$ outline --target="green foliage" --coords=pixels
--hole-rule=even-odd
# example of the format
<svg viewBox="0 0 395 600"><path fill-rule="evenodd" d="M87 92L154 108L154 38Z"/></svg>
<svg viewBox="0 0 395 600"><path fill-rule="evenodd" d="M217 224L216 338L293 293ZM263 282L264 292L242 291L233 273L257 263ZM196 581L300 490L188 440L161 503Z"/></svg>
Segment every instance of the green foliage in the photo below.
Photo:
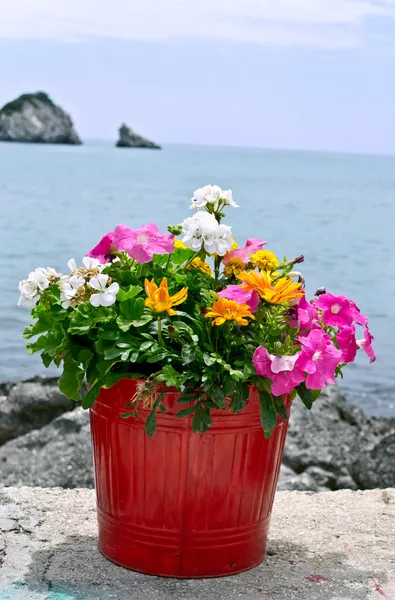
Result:
<svg viewBox="0 0 395 600"><path fill-rule="evenodd" d="M53 102L45 92L35 92L37 93L23 94L14 100L8 103L0 110L0 114L10 115L21 110L25 102L29 102L38 108L40 102L52 107L55 106Z"/></svg>
<svg viewBox="0 0 395 600"><path fill-rule="evenodd" d="M198 256L203 262L207 257L205 252L195 253L191 249L178 248L170 255L155 255L150 263L141 265L123 253L118 253L119 260L106 266L103 272L120 285L116 300L110 307L93 307L89 300L92 289L84 287L84 295L69 308L62 306L60 284L55 280L42 294L39 302L32 312L33 322L24 331L29 353L39 352L45 367L53 364L64 367L58 386L68 397L81 402L84 409L91 408L103 386L109 388L123 378L142 378L160 386L161 390L146 421L146 430L149 437L155 433L157 410L164 412L163 393L168 388L176 388L180 393L178 417L190 419L194 432L202 433L212 426L211 411L230 411L239 414L247 403L252 384L259 387L262 426L266 437L270 437L278 418L287 419L287 414L281 398L271 396L271 382L256 375L252 362L254 352L261 344L271 353L282 355L295 353L298 348L295 343L296 333L286 315L289 305L272 305L262 301L258 310L247 326L242 326L232 319L217 327L206 315L218 297L218 292L230 283L220 271L220 259L215 260L215 277L197 267L200 263L193 260ZM168 299L187 287L182 303L168 307L165 302L158 313L146 301L145 279L159 285L164 277L168 283ZM317 395L302 384L297 391L309 409ZM85 378L89 385L87 394L81 400L81 390ZM139 403L132 403L131 411L123 414L125 418L136 413ZM284 261L283 272L289 272L289 266Z"/></svg>

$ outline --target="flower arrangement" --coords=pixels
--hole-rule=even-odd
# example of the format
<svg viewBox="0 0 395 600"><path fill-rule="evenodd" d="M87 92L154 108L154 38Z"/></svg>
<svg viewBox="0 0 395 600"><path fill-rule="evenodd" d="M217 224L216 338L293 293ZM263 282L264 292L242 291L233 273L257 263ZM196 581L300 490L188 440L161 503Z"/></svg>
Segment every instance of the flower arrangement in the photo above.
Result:
<svg viewBox="0 0 395 600"><path fill-rule="evenodd" d="M123 377L140 379L138 391L128 404L130 410L122 416L135 415L139 404L152 409L146 424L147 433L153 435L157 409L164 411L163 394L166 387L175 387L181 392L179 417L192 416L194 432L204 432L212 423L209 411L219 408L239 413L249 398L249 386L256 386L260 395L262 425L266 436L270 436L278 416L287 419L282 396L298 394L309 409L326 384L333 383L346 364L353 361L359 347L375 360L368 323L354 302L320 288L311 301L306 300L303 275L294 267L305 258L279 260L274 253L264 248L266 241L249 238L243 247L238 247L231 234L231 228L223 223L224 209L237 207L231 192L209 185L194 192L191 207L195 212L180 225L168 226L168 233L163 233L152 223L134 230L120 224L83 258L81 267L73 259L68 262L69 275L61 275L51 268L38 268L19 284L19 305L31 308L34 323L25 328L25 339L37 337L26 344L29 353L40 352L44 365L64 366L58 387L69 397L90 408L103 386L110 387ZM81 388L85 377L91 388L81 399ZM356 340L356 325L363 328L363 340Z"/></svg>

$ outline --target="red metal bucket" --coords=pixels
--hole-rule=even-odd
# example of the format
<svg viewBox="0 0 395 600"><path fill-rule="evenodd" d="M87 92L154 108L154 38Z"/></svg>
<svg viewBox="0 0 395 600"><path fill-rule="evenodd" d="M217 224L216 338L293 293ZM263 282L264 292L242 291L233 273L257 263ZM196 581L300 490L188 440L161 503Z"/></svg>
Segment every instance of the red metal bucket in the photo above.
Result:
<svg viewBox="0 0 395 600"><path fill-rule="evenodd" d="M203 434L192 433L191 418L176 418L175 414L186 405L178 404L178 392L165 393L163 402L167 409L166 414L158 411L156 434L150 439L146 434L144 425L150 411L139 408L138 417L123 419L119 416L136 391L136 381L124 379L110 389L101 391L91 411L91 422L95 467L100 550L110 560L129 569L154 575L185 578L226 576L247 570L259 564L264 558L269 523L288 424L279 419L271 439L264 439L260 421L259 397L256 389L251 388L249 400L241 413L237 415L222 410L212 411L213 427ZM288 397L283 399L288 411L292 400Z"/></svg>

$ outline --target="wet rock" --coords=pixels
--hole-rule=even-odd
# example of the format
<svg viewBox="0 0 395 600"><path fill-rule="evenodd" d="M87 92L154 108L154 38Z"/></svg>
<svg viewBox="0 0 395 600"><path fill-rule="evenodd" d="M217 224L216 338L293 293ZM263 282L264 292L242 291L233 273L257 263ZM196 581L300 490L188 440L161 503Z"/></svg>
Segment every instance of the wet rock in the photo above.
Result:
<svg viewBox="0 0 395 600"><path fill-rule="evenodd" d="M92 451L90 440L89 412L78 408L76 410L66 413L57 418L53 422L38 430L33 431L7 443L0 448L0 479L3 486L30 486L71 488L80 487L93 487Z"/></svg>
<svg viewBox="0 0 395 600"><path fill-rule="evenodd" d="M64 412L72 410L77 405L58 390L57 379L53 378L36 377L32 379L14 384L4 384L0 390L0 446L6 442L28 432L42 427Z"/></svg>

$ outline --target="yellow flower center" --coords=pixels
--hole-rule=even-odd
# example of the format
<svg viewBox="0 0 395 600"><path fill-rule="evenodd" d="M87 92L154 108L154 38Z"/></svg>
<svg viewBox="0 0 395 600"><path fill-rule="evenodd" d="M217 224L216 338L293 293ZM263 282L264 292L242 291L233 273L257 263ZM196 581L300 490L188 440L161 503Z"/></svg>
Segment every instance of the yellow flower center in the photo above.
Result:
<svg viewBox="0 0 395 600"><path fill-rule="evenodd" d="M331 308L331 312L334 314L338 314L340 312L341 308L342 307L338 304L334 304Z"/></svg>

